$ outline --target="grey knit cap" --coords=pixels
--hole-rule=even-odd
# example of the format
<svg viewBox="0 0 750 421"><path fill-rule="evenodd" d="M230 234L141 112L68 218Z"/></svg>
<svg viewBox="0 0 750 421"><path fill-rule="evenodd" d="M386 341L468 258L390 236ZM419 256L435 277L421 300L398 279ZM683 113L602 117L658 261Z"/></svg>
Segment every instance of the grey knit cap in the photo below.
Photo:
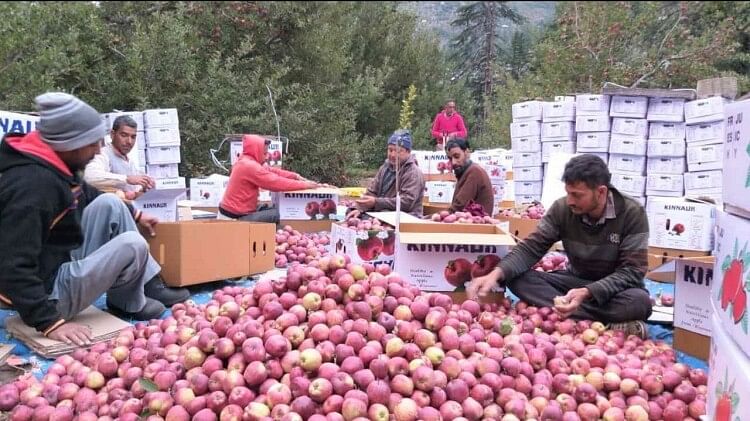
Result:
<svg viewBox="0 0 750 421"><path fill-rule="evenodd" d="M92 144L104 138L106 134L106 128L98 112L91 106L74 96L69 94L58 92L49 92L34 98L40 115L39 123L37 127L43 141L56 151L70 151L82 148Z"/></svg>

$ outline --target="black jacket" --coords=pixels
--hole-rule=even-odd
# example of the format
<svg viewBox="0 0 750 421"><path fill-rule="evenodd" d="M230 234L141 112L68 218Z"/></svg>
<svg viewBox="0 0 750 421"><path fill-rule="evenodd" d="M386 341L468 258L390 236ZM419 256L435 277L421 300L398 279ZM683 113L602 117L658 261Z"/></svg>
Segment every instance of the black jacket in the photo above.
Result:
<svg viewBox="0 0 750 421"><path fill-rule="evenodd" d="M40 139L38 131L27 134L8 134L0 146L0 299L14 306L24 322L40 331L44 332L61 324L62 319L49 295L53 289L55 276L61 265L71 259L71 251L81 246L83 239L81 221L84 208L102 192L83 182L80 176L73 174L55 152Z"/></svg>

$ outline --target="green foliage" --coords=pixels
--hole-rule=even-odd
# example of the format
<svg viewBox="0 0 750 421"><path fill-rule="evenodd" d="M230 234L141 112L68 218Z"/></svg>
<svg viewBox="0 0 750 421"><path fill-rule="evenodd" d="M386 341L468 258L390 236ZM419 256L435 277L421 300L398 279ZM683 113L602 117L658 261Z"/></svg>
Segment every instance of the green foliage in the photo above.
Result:
<svg viewBox="0 0 750 421"><path fill-rule="evenodd" d="M416 89L415 85L410 85L408 89L407 94L403 101L402 100L402 105L399 120L399 128L404 129L412 129L412 121L414 114L414 112L412 108L412 104L417 96Z"/></svg>

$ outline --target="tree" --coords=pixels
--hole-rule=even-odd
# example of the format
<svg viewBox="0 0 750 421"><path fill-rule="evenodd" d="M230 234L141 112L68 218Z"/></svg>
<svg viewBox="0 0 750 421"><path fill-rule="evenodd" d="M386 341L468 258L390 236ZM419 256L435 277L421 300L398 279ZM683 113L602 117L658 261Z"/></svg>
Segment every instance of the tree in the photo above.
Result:
<svg viewBox="0 0 750 421"><path fill-rule="evenodd" d="M514 79L518 79L529 70L531 58L531 41L529 35L523 31L514 31L511 41L507 59L507 69Z"/></svg>

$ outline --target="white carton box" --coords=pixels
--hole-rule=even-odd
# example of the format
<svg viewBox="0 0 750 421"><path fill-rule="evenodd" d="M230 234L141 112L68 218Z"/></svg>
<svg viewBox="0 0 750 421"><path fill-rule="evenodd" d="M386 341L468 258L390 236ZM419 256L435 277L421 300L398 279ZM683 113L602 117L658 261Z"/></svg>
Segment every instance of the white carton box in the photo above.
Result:
<svg viewBox="0 0 750 421"><path fill-rule="evenodd" d="M145 166L147 163L146 150L137 150L133 149L128 155L128 157L133 163L136 167Z"/></svg>
<svg viewBox="0 0 750 421"><path fill-rule="evenodd" d="M550 159L553 159L556 154L567 153L575 153L576 149L576 141L564 141L560 142L542 142L542 162L544 163L549 162Z"/></svg>
<svg viewBox="0 0 750 421"><path fill-rule="evenodd" d="M267 164L274 166L282 166L283 149L281 141L272 140L268 148L268 157ZM240 140L230 142L230 165L234 165L241 157L243 150L243 142ZM417 151L412 152L416 153Z"/></svg>
<svg viewBox="0 0 750 421"><path fill-rule="evenodd" d="M711 171L691 172L685 174L685 190L699 190L722 189L723 181L722 171L718 170Z"/></svg>
<svg viewBox="0 0 750 421"><path fill-rule="evenodd" d="M176 177L178 178L162 179L155 179L155 185L156 183L155 189L159 190L170 189L176 189L174 188L182 189L186 189L186 182L185 177Z"/></svg>
<svg viewBox="0 0 750 421"><path fill-rule="evenodd" d="M713 250L714 224L716 217L716 206L706 204L691 202L681 198L657 197L649 197L647 205L647 212L650 231L649 246L696 251L709 251Z"/></svg>
<svg viewBox="0 0 750 421"><path fill-rule="evenodd" d="M712 287L711 299L714 313L719 319L723 328L745 354L745 358L750 358L750 315L746 309L748 292L750 294L750 284L748 284L748 267L750 263L749 249L750 239L750 221L724 212L717 212L716 245L714 252L715 259L714 276L715 281ZM745 377L750 380L746 372Z"/></svg>
<svg viewBox="0 0 750 421"><path fill-rule="evenodd" d="M540 150L539 152L521 153L513 153L513 168L524 167L537 167L542 165L542 153Z"/></svg>
<svg viewBox="0 0 750 421"><path fill-rule="evenodd" d="M611 175L611 184L619 190L631 196L639 197L644 195L646 188L646 177L644 176L622 173L613 172Z"/></svg>
<svg viewBox="0 0 750 421"><path fill-rule="evenodd" d="M647 174L684 174L686 165L684 157L649 157L647 161Z"/></svg>
<svg viewBox="0 0 750 421"><path fill-rule="evenodd" d="M177 109L173 108L168 109L157 109L145 110L143 113L143 122L146 129L158 127L172 127L177 128L179 124Z"/></svg>
<svg viewBox="0 0 750 421"><path fill-rule="evenodd" d="M649 139L647 145L647 157L684 157L686 153L686 142L682 139L654 139L656 140Z"/></svg>
<svg viewBox="0 0 750 421"><path fill-rule="evenodd" d="M543 105L543 122L564 121L568 121L570 122L575 121L576 109L576 105L575 101L566 101L562 102L545 102Z"/></svg>
<svg viewBox="0 0 750 421"><path fill-rule="evenodd" d="M722 97L709 97L711 98L699 99L694 101L686 102L684 110L686 124L692 124L719 121L724 120L724 107L727 102L727 100Z"/></svg>
<svg viewBox="0 0 750 421"><path fill-rule="evenodd" d="M178 222L178 201L185 197L185 189L177 188L179 189L173 189L159 190L155 189L147 191L141 196L136 199L133 203L134 208L142 211L158 218L160 222Z"/></svg>
<svg viewBox="0 0 750 421"><path fill-rule="evenodd" d="M695 146L687 146L687 159L688 171L693 172L712 170L720 170L723 166L723 144L713 144L715 145Z"/></svg>
<svg viewBox="0 0 750 421"><path fill-rule="evenodd" d="M515 191L516 195L541 195L542 191L543 181L515 181Z"/></svg>
<svg viewBox="0 0 750 421"><path fill-rule="evenodd" d="M674 286L675 292L674 299L674 327L684 329L705 336L711 337L711 318L713 313L710 296L714 273L714 263L710 261L706 262L686 259L677 259L675 265L675 282Z"/></svg>
<svg viewBox="0 0 750 421"><path fill-rule="evenodd" d="M577 152L609 152L610 136L610 132L594 132L580 133L577 133Z"/></svg>
<svg viewBox="0 0 750 421"><path fill-rule="evenodd" d="M601 115L609 115L610 103L610 95L576 95L576 116Z"/></svg>
<svg viewBox="0 0 750 421"><path fill-rule="evenodd" d="M647 198L644 196L631 196L631 198L632 198L643 206L645 207L647 202Z"/></svg>
<svg viewBox="0 0 750 421"><path fill-rule="evenodd" d="M684 180L682 174L648 174L646 184L646 192L647 196L680 197L682 197L684 192Z"/></svg>
<svg viewBox="0 0 750 421"><path fill-rule="evenodd" d="M654 139L677 139L684 140L686 129L685 123L667 122L649 122L649 132L648 136L649 140Z"/></svg>
<svg viewBox="0 0 750 421"><path fill-rule="evenodd" d="M270 191L261 189L259 189L259 193L258 200L260 202L265 202L267 203L272 202L273 199Z"/></svg>
<svg viewBox="0 0 750 421"><path fill-rule="evenodd" d="M525 101L527 102L517 103L512 105L512 117L513 121L525 121L523 120L541 121L543 114L543 102L539 101Z"/></svg>
<svg viewBox="0 0 750 421"><path fill-rule="evenodd" d="M136 134L136 148L140 150L145 150L147 146L147 143L145 135L145 131L137 131Z"/></svg>
<svg viewBox="0 0 750 421"><path fill-rule="evenodd" d="M618 134L611 134L610 143L609 154L615 154L632 155L645 156L647 151L647 142L645 138L623 136Z"/></svg>
<svg viewBox="0 0 750 421"><path fill-rule="evenodd" d="M519 122L511 122L510 127L511 138L529 137L533 137L541 135L541 123L536 121L521 121Z"/></svg>
<svg viewBox="0 0 750 421"><path fill-rule="evenodd" d="M602 114L598 115L578 115L576 118L576 132L608 132L611 128L611 118L606 114Z"/></svg>
<svg viewBox="0 0 750 421"><path fill-rule="evenodd" d="M117 117L124 116L129 116L136 122L137 126L137 131L142 131L145 129L144 124L144 116L143 112L137 111L126 111L124 112L115 112L103 114L105 123L108 131L112 129L115 121Z"/></svg>
<svg viewBox="0 0 750 421"><path fill-rule="evenodd" d="M172 146L174 145L179 146L181 142L179 130L175 127L159 127L157 128L148 128L145 133L147 147L166 146Z"/></svg>
<svg viewBox="0 0 750 421"><path fill-rule="evenodd" d="M386 264L393 268L395 261L395 231L391 230L384 231L376 230L359 230L354 227L347 226L342 223L333 223L331 229L331 243L334 249L334 253L349 256L352 263L357 264L369 263L375 265Z"/></svg>
<svg viewBox="0 0 750 421"><path fill-rule="evenodd" d="M314 220L335 219L339 200L339 189L321 188L319 189L303 190L291 192L276 192L272 194L274 205L279 209L280 219L285 220Z"/></svg>
<svg viewBox="0 0 750 421"><path fill-rule="evenodd" d="M514 181L542 181L544 173L542 165L535 167L521 167L516 169L513 173L513 177Z"/></svg>
<svg viewBox="0 0 750 421"><path fill-rule="evenodd" d="M482 166L485 171L490 179L491 184L503 184L506 178L507 172L506 168L500 165L486 164Z"/></svg>
<svg viewBox="0 0 750 421"><path fill-rule="evenodd" d="M561 96L555 96L554 98L554 102L566 102L575 103L576 99L575 96L565 95Z"/></svg>
<svg viewBox="0 0 750 421"><path fill-rule="evenodd" d="M723 205L722 192L721 188L707 189L688 190L686 189L685 193L685 197L703 201L708 201L709 203L713 203L720 207Z"/></svg>
<svg viewBox="0 0 750 421"><path fill-rule="evenodd" d="M511 147L514 152L537 152L541 151L541 139L539 136L532 137L511 138Z"/></svg>
<svg viewBox="0 0 750 421"><path fill-rule="evenodd" d="M516 205L523 204L527 204L537 202L541 202L541 194L537 195L526 195L516 194L514 197L515 203Z"/></svg>
<svg viewBox="0 0 750 421"><path fill-rule="evenodd" d="M648 104L648 97L624 96L613 96L611 100L610 112L610 116L614 117L637 118L645 118L647 114Z"/></svg>
<svg viewBox="0 0 750 421"><path fill-rule="evenodd" d="M165 146L163 147L151 147L147 148L146 153L147 162L152 165L159 164L166 164L181 163L180 146Z"/></svg>
<svg viewBox="0 0 750 421"><path fill-rule="evenodd" d="M686 126L686 139L688 144L701 145L723 143L725 139L725 121L720 121L704 123Z"/></svg>
<svg viewBox="0 0 750 421"><path fill-rule="evenodd" d="M425 183L427 191L428 200L432 203L451 203L453 197L455 186L455 182L448 182L438 181L436 182L427 182Z"/></svg>
<svg viewBox="0 0 750 421"><path fill-rule="evenodd" d="M450 173L449 167L450 161L448 157L446 152L442 151L436 151L429 154L429 174L439 174ZM485 161L482 163L490 163L493 161L491 159L489 161Z"/></svg>
<svg viewBox="0 0 750 421"><path fill-rule="evenodd" d="M725 110L727 115L726 119L727 135L724 144L723 169L728 176L724 178L723 192L723 200L728 206L728 212L742 214L746 216L750 215L750 100L728 104Z"/></svg>
<svg viewBox="0 0 750 421"><path fill-rule="evenodd" d="M630 173L641 175L645 172L647 160L645 156L638 156L615 154L610 154L608 164L610 171Z"/></svg>
<svg viewBox="0 0 750 421"><path fill-rule="evenodd" d="M609 154L605 152L583 152L586 154L593 155L597 156L604 161L604 162L606 165L609 161Z"/></svg>
<svg viewBox="0 0 750 421"><path fill-rule="evenodd" d="M542 125L541 133L542 137L542 142L549 141L558 141L571 140L575 138L575 123L570 121L559 121L549 122L545 121Z"/></svg>
<svg viewBox="0 0 750 421"><path fill-rule="evenodd" d="M711 321L712 336L710 348L709 365L706 408L707 412L706 420L723 420L744 421L750 413L750 377L746 374L750 372L750 361L748 357L748 350L739 347L722 321L714 314ZM717 269L714 276L718 277Z"/></svg>
<svg viewBox="0 0 750 421"><path fill-rule="evenodd" d="M229 180L229 177L217 174L213 174L206 178L194 178L190 179L190 200L196 202L200 203L199 207L218 207L224 194Z"/></svg>
<svg viewBox="0 0 750 421"><path fill-rule="evenodd" d="M430 160L429 158L431 151L412 151L412 155L414 156L416 164L424 175L428 175L429 173Z"/></svg>
<svg viewBox="0 0 750 421"><path fill-rule="evenodd" d="M150 165L150 164L146 166L146 173L152 177L157 179L162 178L174 178L179 177L179 168L178 164L164 164Z"/></svg>
<svg viewBox="0 0 750 421"><path fill-rule="evenodd" d="M648 121L669 122L680 122L684 121L684 111L685 99L671 98L649 98L647 117Z"/></svg>
<svg viewBox="0 0 750 421"><path fill-rule="evenodd" d="M614 118L612 122L612 127L611 131L612 135L616 134L621 135L646 139L648 132L648 121L644 119L624 118Z"/></svg>
<svg viewBox="0 0 750 421"><path fill-rule="evenodd" d="M425 223L414 224L402 223L397 247L396 272L408 279L422 291L447 291L464 290L466 284L471 278L471 265L481 256L505 256L515 243L512 238L495 225L430 223L428 227ZM434 232L424 232L429 230Z"/></svg>

